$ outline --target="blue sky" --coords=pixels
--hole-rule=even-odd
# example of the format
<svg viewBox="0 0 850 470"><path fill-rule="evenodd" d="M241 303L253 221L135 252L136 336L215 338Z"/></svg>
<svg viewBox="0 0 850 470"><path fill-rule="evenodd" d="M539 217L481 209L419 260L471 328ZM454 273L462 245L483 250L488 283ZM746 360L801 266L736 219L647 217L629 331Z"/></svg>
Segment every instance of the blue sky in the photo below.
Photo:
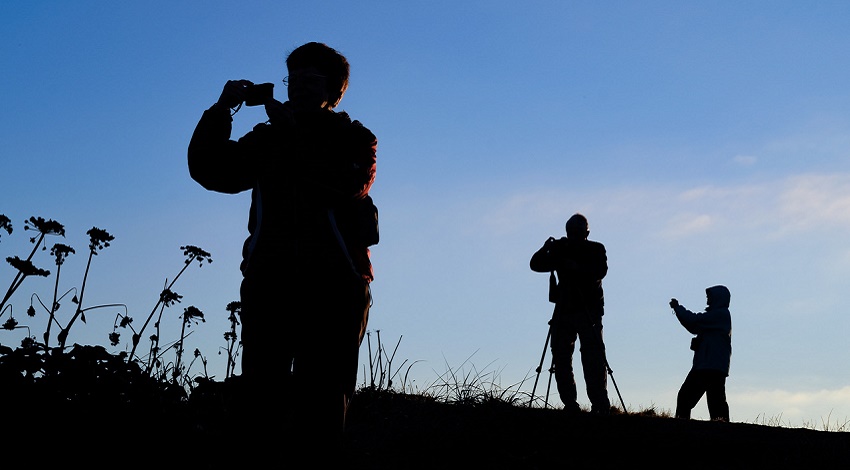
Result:
<svg viewBox="0 0 850 470"><path fill-rule="evenodd" d="M850 275L850 65L849 4L844 2L738 1L324 2L180 2L32 1L0 4L0 86L5 91L0 119L2 199L0 209L15 225L13 234L0 233L1 256L25 256L31 248L23 221L35 215L64 223L67 243L78 250L63 267L64 290L80 283L85 265L86 231L94 225L112 233L116 240L93 261L85 304L124 303L138 326L148 316L162 287L182 268L181 245L194 244L212 253L213 264L190 268L173 288L184 298L163 319L163 341L177 339L182 309L196 305L207 317L186 343L208 357L210 373L223 378L227 303L238 299L240 247L244 238L249 196L209 193L188 178L185 150L197 120L230 78L275 83L277 98L283 99L284 57L307 41L323 41L347 55L352 65L351 85L340 106L378 135L378 177L372 192L381 212L381 242L372 252L376 275L370 330L392 348L400 340L393 366L406 360L413 386L423 390L449 369L462 369L486 381L530 391L543 348L552 306L546 300L547 276L529 271L528 259L549 236L562 236L565 219L578 211L590 218L591 238L607 245L610 270L606 280L605 340L614 377L628 408L674 409L677 390L690 366L689 336L666 305L672 296L696 312L705 308L705 287L724 283L732 291L733 357L727 389L733 421L820 425L850 420L850 357L846 283ZM23 314L33 293L49 299L53 279L29 279L12 299L14 316L41 336L44 314L31 320ZM103 310L72 330L69 342L105 345L116 312ZM244 108L235 116L234 138L266 119L261 108ZM17 345L24 331L0 332L0 344ZM0 285L8 285L15 273L0 267ZM49 270L52 259L43 252L34 261ZM707 419L704 401L697 406L693 417ZM588 404L579 372L579 403ZM611 402L620 402L610 383Z"/></svg>

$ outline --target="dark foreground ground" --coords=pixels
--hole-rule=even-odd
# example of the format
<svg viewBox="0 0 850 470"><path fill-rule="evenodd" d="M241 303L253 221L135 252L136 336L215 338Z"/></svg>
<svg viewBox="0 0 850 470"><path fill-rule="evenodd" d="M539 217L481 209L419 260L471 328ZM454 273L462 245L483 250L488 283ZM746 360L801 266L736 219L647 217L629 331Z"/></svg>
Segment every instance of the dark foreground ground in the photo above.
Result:
<svg viewBox="0 0 850 470"><path fill-rule="evenodd" d="M846 468L850 461L850 433L775 427L749 424L678 420L664 417L629 415L596 416L586 413L570 416L561 411L515 407L500 402L470 405L446 404L415 395L363 392L355 396L350 413L344 453L345 469L504 469L633 468L638 467L708 469L817 469ZM100 405L23 407L8 402L0 404L3 434L0 438L0 464L5 468L68 468L79 465L89 468L120 469L124 468L195 469L287 468L275 457L260 465L248 465L244 460L245 440L229 418L209 402L197 408L171 404L137 407ZM329 451L320 447L309 451L309 455L327 456ZM307 463L293 468L329 468Z"/></svg>
<svg viewBox="0 0 850 470"><path fill-rule="evenodd" d="M850 463L850 433L771 427L739 423L726 423L631 415L598 416L586 413L570 416L559 410L532 409L494 404L475 406L452 405L385 396L375 400L364 400L352 408L350 435L354 468L363 469L489 468L505 469L602 468L631 468L636 465L663 468L759 469L798 468L846 468Z"/></svg>

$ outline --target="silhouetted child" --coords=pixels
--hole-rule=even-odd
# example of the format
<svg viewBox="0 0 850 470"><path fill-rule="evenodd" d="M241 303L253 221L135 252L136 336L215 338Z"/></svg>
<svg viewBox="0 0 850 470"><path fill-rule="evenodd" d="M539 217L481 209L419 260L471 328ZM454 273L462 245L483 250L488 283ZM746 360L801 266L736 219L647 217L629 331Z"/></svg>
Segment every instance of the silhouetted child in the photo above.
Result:
<svg viewBox="0 0 850 470"><path fill-rule="evenodd" d="M681 324L690 332L696 335L691 342L691 348L694 352L693 365L678 393L675 417L689 420L691 411L705 394L711 420L729 421L729 410L725 390L725 383L729 373L731 356L731 335L730 292L725 286L717 285L706 289L707 305L705 312L695 313L685 308L674 297L669 303Z"/></svg>

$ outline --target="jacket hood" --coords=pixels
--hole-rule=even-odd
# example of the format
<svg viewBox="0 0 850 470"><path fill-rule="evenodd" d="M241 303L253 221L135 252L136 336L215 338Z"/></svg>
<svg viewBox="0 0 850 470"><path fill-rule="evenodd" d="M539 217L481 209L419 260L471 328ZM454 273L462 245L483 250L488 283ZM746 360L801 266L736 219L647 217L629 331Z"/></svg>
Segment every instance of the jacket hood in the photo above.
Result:
<svg viewBox="0 0 850 470"><path fill-rule="evenodd" d="M720 285L716 285L706 289L707 303L708 307L715 308L729 308L731 295L727 287Z"/></svg>

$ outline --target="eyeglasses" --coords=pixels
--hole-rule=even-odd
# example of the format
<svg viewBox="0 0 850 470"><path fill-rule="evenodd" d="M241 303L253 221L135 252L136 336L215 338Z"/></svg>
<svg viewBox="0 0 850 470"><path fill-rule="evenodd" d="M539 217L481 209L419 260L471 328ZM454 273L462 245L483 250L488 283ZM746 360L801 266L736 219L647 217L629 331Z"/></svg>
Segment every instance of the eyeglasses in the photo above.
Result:
<svg viewBox="0 0 850 470"><path fill-rule="evenodd" d="M297 74L290 76L286 76L281 80L285 86L289 86L293 79L296 81L299 81L307 79L320 79L324 80L328 77L324 75L309 73L305 74Z"/></svg>

